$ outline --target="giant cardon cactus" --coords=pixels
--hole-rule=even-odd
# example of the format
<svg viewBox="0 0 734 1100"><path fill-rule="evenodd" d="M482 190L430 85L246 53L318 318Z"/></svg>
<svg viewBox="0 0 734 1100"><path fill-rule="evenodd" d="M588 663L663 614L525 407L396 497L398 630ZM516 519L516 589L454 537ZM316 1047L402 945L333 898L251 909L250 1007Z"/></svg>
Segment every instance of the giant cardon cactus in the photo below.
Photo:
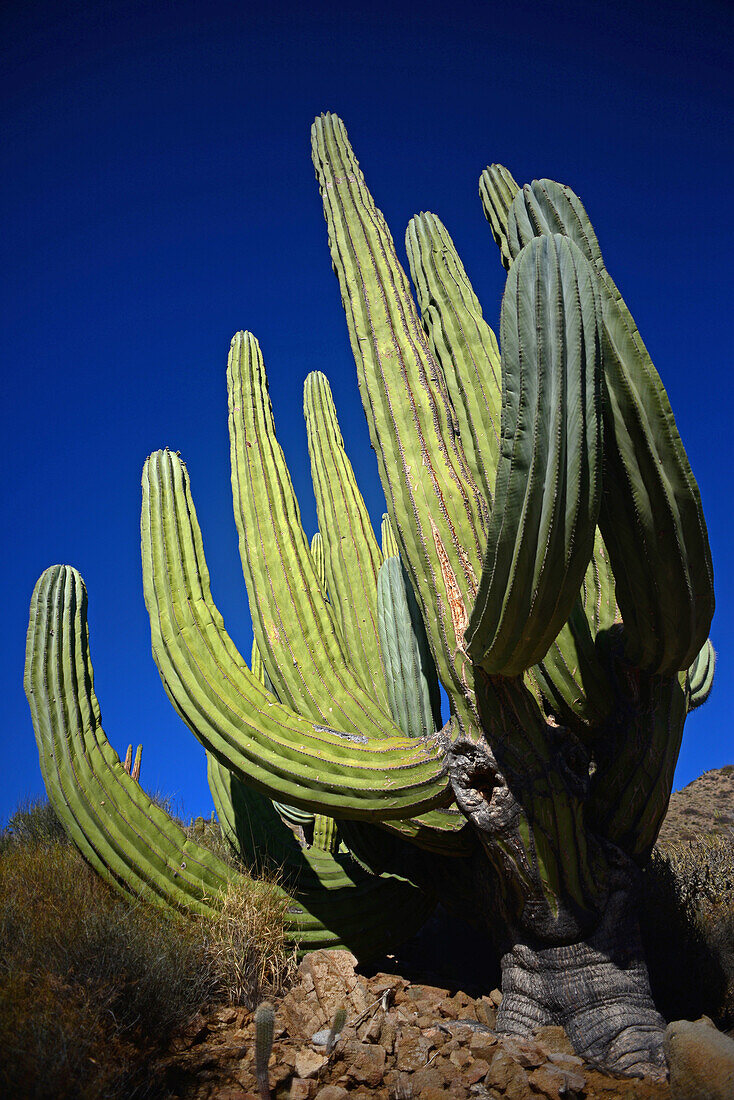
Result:
<svg viewBox="0 0 734 1100"><path fill-rule="evenodd" d="M714 604L711 560L699 495L664 388L604 261L585 209L571 189L543 179L520 189L506 169L494 165L481 176L480 193L507 272L498 348L446 228L434 214L418 214L407 228L407 251L420 313L384 219L372 198L339 118L326 114L313 124L313 156L366 414L388 507L379 545L347 456L327 379L317 372L305 379L305 413L320 534L309 544L274 425L262 355L253 335L238 332L231 344L228 375L233 497L254 634L251 668L238 653L212 600L203 543L184 463L168 450L150 455L143 472L142 559L153 652L165 688L178 713L207 750L210 783L223 832L250 865L271 859L284 868L291 934L302 946L345 944L364 956L384 948L419 925L438 897L486 930L503 955L500 1030L526 1036L544 1024L562 1023L578 1051L627 1073L662 1073L661 1020L651 999L634 907L639 869L648 858L667 805L685 716L710 690L714 659L708 636ZM118 888L164 905L209 913L238 873L187 837L127 774L102 732L89 655L83 583L74 569L55 565L40 578L32 599L25 677L48 793L62 821L89 861ZM441 725L439 681L448 695L451 717Z"/></svg>

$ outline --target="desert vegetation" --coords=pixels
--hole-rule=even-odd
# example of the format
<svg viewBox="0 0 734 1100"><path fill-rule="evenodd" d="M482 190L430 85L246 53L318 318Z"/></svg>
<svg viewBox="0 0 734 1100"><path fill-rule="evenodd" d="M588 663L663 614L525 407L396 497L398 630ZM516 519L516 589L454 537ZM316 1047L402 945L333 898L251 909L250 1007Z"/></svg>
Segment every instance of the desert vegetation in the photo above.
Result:
<svg viewBox="0 0 734 1100"><path fill-rule="evenodd" d="M94 873L67 837L50 804L33 800L19 807L0 836L0 1080L0 1094L7 1097L150 1097L166 1094L165 1056L171 1036L209 1002L220 1001L252 1007L263 997L281 993L293 969L293 952L284 943L282 898L263 880L257 891L229 889L215 919L193 918L122 897ZM203 837L224 848L217 826L210 824Z"/></svg>

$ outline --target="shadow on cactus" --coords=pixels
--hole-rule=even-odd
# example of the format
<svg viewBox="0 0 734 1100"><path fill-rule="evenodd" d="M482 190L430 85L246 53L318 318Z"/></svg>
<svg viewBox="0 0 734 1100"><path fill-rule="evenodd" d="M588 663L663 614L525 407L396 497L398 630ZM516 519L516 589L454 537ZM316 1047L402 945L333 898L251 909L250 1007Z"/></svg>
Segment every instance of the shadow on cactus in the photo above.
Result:
<svg viewBox="0 0 734 1100"><path fill-rule="evenodd" d="M524 1036L547 1024L563 1024L578 1052L628 1074L663 1074L662 1021L651 999L636 915L638 880L666 810L686 713L710 691L713 660L707 636L714 608L712 566L700 498L664 388L603 259L586 211L572 190L545 180L520 189L506 169L493 165L479 182L484 209L508 273L497 345L446 229L434 214L420 213L408 225L406 245L419 313L383 216L377 209L338 117L326 114L312 126L313 156L366 414L388 507L379 544L348 460L327 378L316 372L306 378L304 405L320 534L309 544L276 431L257 339L241 331L232 341L227 374L234 509L255 637L250 667L236 650L214 601L186 466L169 450L150 455L143 472L142 558L153 651L165 689L178 713L207 750L210 784L223 832L238 854L252 862L273 860L284 868L291 936L301 947L346 945L363 957L385 949L418 928L438 897L502 942L503 996L497 1027ZM32 598L26 681L48 794L67 830L92 865L118 888L166 906L212 913L236 870L186 836L129 776L104 736L92 680L83 583L71 566L55 566L43 573ZM438 682L450 701L450 719L441 728Z"/></svg>

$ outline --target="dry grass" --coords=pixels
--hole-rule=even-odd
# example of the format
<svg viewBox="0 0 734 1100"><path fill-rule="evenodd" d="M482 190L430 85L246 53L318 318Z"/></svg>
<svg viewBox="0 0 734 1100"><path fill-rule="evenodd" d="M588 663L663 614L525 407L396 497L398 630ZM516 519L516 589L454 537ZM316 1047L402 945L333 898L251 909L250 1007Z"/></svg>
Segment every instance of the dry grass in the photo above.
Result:
<svg viewBox="0 0 734 1100"><path fill-rule="evenodd" d="M264 995L280 991L292 971L292 955L283 940L284 906L274 886L265 883L229 891L218 920L184 919L120 898L95 875L67 839L47 802L22 806L0 835L0 1051L0 1095L21 1097L153 1097L166 1095L163 1060L171 1035L211 1000L253 1005Z"/></svg>
<svg viewBox="0 0 734 1100"><path fill-rule="evenodd" d="M654 995L666 1018L696 1018L705 1012L722 1028L734 1026L734 836L709 834L656 849L643 877L642 917L641 924Z"/></svg>

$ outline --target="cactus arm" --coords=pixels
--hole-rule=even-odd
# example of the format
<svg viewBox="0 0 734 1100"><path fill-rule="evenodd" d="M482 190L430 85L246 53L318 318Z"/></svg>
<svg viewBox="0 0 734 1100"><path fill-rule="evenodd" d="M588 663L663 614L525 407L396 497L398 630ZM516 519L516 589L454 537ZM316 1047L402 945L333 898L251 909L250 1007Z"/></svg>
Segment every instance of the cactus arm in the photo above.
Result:
<svg viewBox="0 0 734 1100"><path fill-rule="evenodd" d="M439 368L427 346L405 274L397 260L391 235L369 192L340 120L331 114L317 118L312 128L313 157L327 221L333 266L338 277L363 400L391 522L423 614L440 677L458 712L470 691L464 677L463 631L474 596L484 541L483 526L484 502L472 478L452 424L452 414Z"/></svg>
<svg viewBox="0 0 734 1100"><path fill-rule="evenodd" d="M380 570L377 583L377 606L380 638L391 710L396 723L407 736L430 736L441 725L440 696L435 666L429 649L424 625L411 587L398 557L386 559Z"/></svg>
<svg viewBox="0 0 734 1100"><path fill-rule="evenodd" d="M319 581L323 590L327 593L328 600L328 592L326 572L326 566L324 544L321 534L317 531L313 536L311 542L311 552Z"/></svg>
<svg viewBox="0 0 734 1100"><path fill-rule="evenodd" d="M325 567L330 600L338 615L350 660L376 703L383 711L388 709L384 672L380 652L376 599L377 576L382 562L382 554L374 535L368 512L356 481L351 463L346 453L328 380L321 372L312 372L307 376L304 387L304 407L313 482L319 526L325 551Z"/></svg>
<svg viewBox="0 0 734 1100"><path fill-rule="evenodd" d="M601 374L599 301L593 271L578 249L564 237L558 235L534 239L517 257L510 272L502 308L503 417L501 455L483 573L467 633L468 655L490 673L513 677L544 657L569 615L592 553L601 487L600 469L601 431L599 390Z"/></svg>
<svg viewBox="0 0 734 1100"><path fill-rule="evenodd" d="M481 307L451 238L440 219L432 213L422 213L410 220L406 235L406 248L423 324L431 350L441 367L456 416L459 434L474 480L481 489L491 511L499 450L502 388L501 384L500 353L494 333L483 318Z"/></svg>
<svg viewBox="0 0 734 1100"><path fill-rule="evenodd" d="M166 689L176 709L200 741L241 778L271 796L316 812L342 812L358 817L399 817L426 810L450 801L443 757L438 739L424 742L404 738L376 739L341 732L300 717L269 694L249 670L225 630L221 616L212 600L203 546L186 472L179 458L170 452L156 452L146 463L143 474L143 504L141 518L144 589L151 625L153 653Z"/></svg>
<svg viewBox="0 0 734 1100"><path fill-rule="evenodd" d="M382 517L381 528L381 544L383 560L393 556L399 557L399 549L392 528L388 514L384 513Z"/></svg>
<svg viewBox="0 0 734 1100"><path fill-rule="evenodd" d="M313 720L360 735L387 736L396 731L386 708L382 710L355 670L333 605L329 604L318 578L283 453L277 441L262 356L256 339L247 333L238 333L233 339L228 363L229 419L232 466L232 486L242 565L248 590L254 634L265 665L282 701Z"/></svg>
<svg viewBox="0 0 734 1100"><path fill-rule="evenodd" d="M651 852L668 805L687 711L686 673L662 676L645 673L619 662L619 684L629 704L629 719L617 733L600 740L596 749L597 767L588 806L590 824L643 866Z"/></svg>
<svg viewBox="0 0 734 1100"><path fill-rule="evenodd" d="M115 887L159 905L177 905L202 914L212 913L217 895L238 876L211 854L189 839L164 811L158 807L125 770L103 731L99 705L94 691L86 615L86 591L79 573L67 566L54 566L43 572L32 596L27 646L25 684L33 720L44 779L50 801L71 838L96 870Z"/></svg>
<svg viewBox="0 0 734 1100"><path fill-rule="evenodd" d="M692 664L688 672L688 691L689 695L688 706L689 711L701 706L709 697L713 684L716 660L716 653L709 638L704 645Z"/></svg>
<svg viewBox="0 0 734 1100"><path fill-rule="evenodd" d="M504 267L509 270L515 254L511 252L507 229L509 211L519 187L507 168L498 164L493 164L484 170L479 180L479 192L484 212L496 243L500 249L501 259Z"/></svg>
<svg viewBox="0 0 734 1100"><path fill-rule="evenodd" d="M563 232L575 241L596 269L602 302L604 329L604 445L605 481L599 523L610 553L627 640L627 655L633 663L652 672L670 672L687 669L706 640L714 608L712 561L700 495L664 388L626 304L605 267L597 239L581 201L571 189L543 179L525 187L514 199L508 222L511 249L522 247L533 234Z"/></svg>

